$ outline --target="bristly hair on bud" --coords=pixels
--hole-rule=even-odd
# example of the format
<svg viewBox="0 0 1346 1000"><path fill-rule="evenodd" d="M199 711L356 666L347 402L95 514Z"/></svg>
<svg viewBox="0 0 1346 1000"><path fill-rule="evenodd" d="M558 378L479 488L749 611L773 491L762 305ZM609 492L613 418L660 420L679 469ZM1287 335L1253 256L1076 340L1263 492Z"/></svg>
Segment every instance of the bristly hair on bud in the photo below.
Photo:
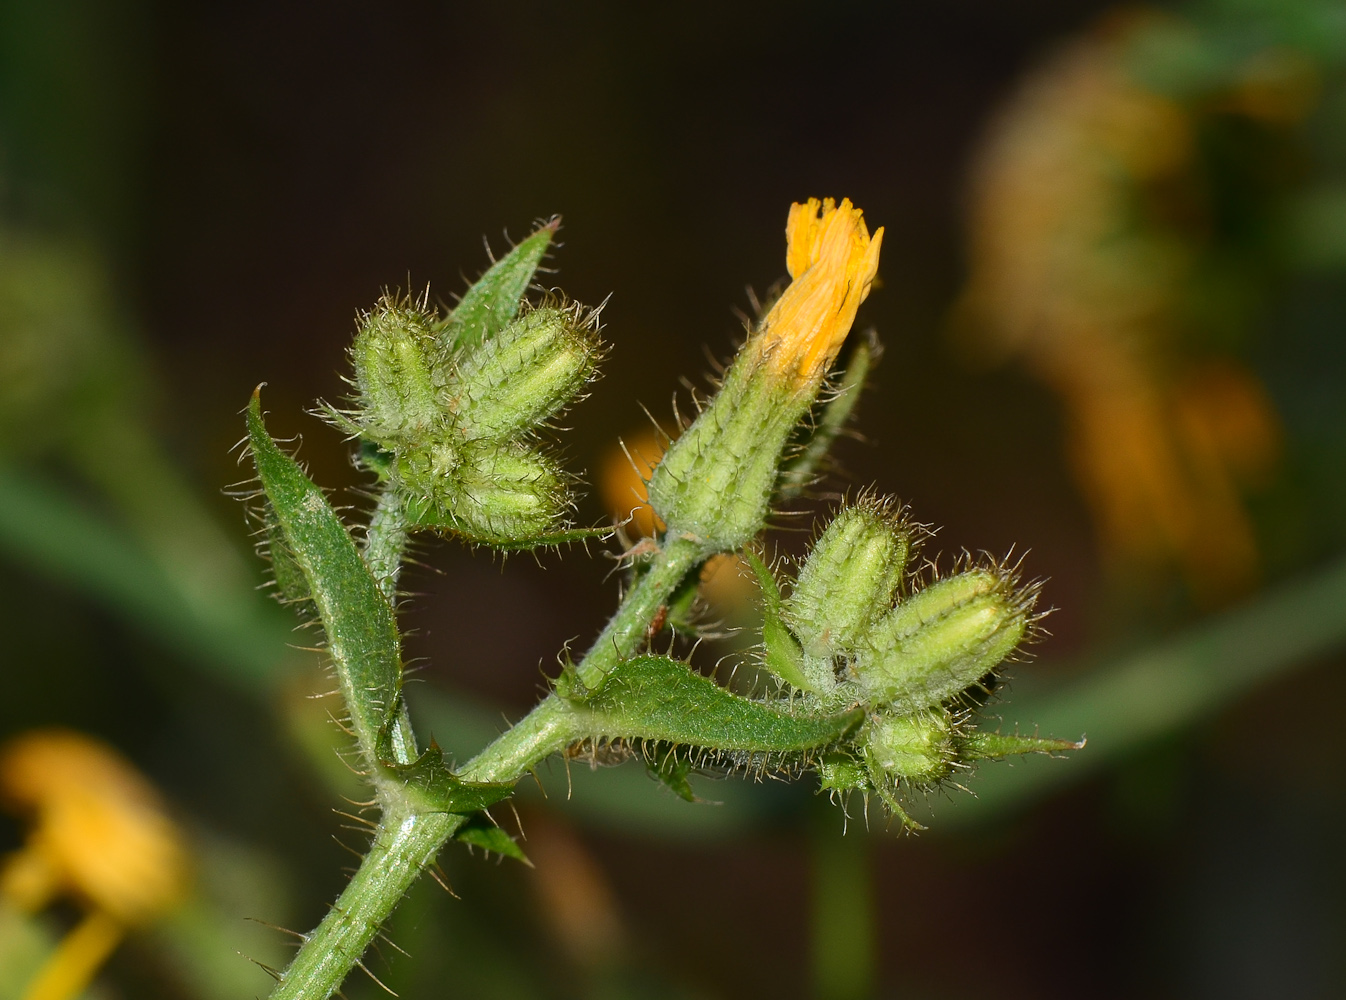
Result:
<svg viewBox="0 0 1346 1000"><path fill-rule="evenodd" d="M409 528L457 534L469 540L505 548L523 548L580 538L603 532L566 530L565 514L572 507L571 478L540 448L541 434L595 376L604 350L598 336L598 311L554 297L534 306L523 298L557 227L549 222L491 266L446 318L430 310L428 293L416 301L386 293L372 312L362 315L351 353L356 393L349 411L325 406L322 415L360 442L357 458L397 497Z"/></svg>
<svg viewBox="0 0 1346 1000"><path fill-rule="evenodd" d="M850 670L869 701L907 712L946 702L979 683L1016 649L1027 635L1037 591L1018 589L1014 578L992 566L966 570L922 588L882 617L858 647Z"/></svg>
<svg viewBox="0 0 1346 1000"><path fill-rule="evenodd" d="M839 207L831 200L792 205L787 226L787 267L793 280L760 322L731 365L716 396L667 452L650 479L649 496L654 511L671 530L703 540L708 551L730 551L749 543L762 529L781 476L782 455L803 417L808 413L877 273L882 228L870 236L861 212L844 199Z"/></svg>
<svg viewBox="0 0 1346 1000"><path fill-rule="evenodd" d="M807 655L829 658L851 649L892 605L902 588L913 543L912 531L904 516L905 510L893 500L863 493L855 502L842 508L816 539L784 606L785 616Z"/></svg>

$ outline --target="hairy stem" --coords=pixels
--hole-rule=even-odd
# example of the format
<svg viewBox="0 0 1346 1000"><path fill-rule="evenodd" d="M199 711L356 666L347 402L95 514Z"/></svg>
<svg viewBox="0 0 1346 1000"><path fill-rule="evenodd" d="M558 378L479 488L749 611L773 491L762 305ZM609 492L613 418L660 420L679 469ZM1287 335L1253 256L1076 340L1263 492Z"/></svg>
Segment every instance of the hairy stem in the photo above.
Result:
<svg viewBox="0 0 1346 1000"><path fill-rule="evenodd" d="M313 1000L333 995L377 934L393 909L453 832L467 820L465 816L441 813L402 815L387 812L379 826L372 843L357 871L319 926L307 936L271 996L272 1000Z"/></svg>
<svg viewBox="0 0 1346 1000"><path fill-rule="evenodd" d="M318 927L307 936L271 996L271 1000L324 1000L335 993L416 879L468 817L456 814L412 812L400 800L394 783L381 779L378 793L384 812L373 841L351 881ZM707 554L701 542L679 537L668 541L639 581L627 592L618 610L576 669L583 684L593 687L615 664L638 651L661 607ZM546 758L583 736L580 721L567 703L554 694L545 698L523 719L499 737L459 771L462 779L481 782L515 782ZM393 590L407 531L391 491L383 493L370 526L365 555L386 594Z"/></svg>
<svg viewBox="0 0 1346 1000"><path fill-rule="evenodd" d="M386 486L379 495L368 526L362 554L381 591L391 602L395 594L408 535L401 499L391 486Z"/></svg>
<svg viewBox="0 0 1346 1000"><path fill-rule="evenodd" d="M683 537L671 537L671 532L663 547L644 574L625 596L618 610L578 665L577 671L580 681L588 687L595 687L609 671L623 659L634 654L647 639L649 628L659 611L692 570L710 554L700 540Z"/></svg>

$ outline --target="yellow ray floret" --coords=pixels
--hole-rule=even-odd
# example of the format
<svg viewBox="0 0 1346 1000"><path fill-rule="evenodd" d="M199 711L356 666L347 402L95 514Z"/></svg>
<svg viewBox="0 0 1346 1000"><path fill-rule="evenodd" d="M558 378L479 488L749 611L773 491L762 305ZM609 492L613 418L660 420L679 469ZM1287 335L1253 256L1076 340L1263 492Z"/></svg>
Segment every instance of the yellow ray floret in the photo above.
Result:
<svg viewBox="0 0 1346 1000"><path fill-rule="evenodd" d="M860 211L844 198L838 207L832 199L810 199L804 204L792 204L787 224L787 268L793 281L763 320L756 341L766 363L793 376L800 384L817 384L835 358L855 318L859 304L867 297L877 271L883 228L870 235Z"/></svg>

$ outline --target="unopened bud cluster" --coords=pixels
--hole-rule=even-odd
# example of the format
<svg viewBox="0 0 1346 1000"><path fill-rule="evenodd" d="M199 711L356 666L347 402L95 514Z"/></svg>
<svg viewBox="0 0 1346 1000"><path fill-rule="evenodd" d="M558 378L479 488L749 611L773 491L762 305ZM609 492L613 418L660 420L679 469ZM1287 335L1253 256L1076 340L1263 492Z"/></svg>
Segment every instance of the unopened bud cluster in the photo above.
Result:
<svg viewBox="0 0 1346 1000"><path fill-rule="evenodd" d="M767 664L784 662L807 698L831 710L861 705L867 717L855 740L826 758L820 767L825 788L876 792L908 823L896 797L899 786L931 787L974 759L1057 747L1051 742L998 736L994 743L973 739L973 705L983 700L998 668L1025 638L1032 625L1036 588L1019 586L1012 572L996 566L969 567L907 594L907 563L913 547L913 529L889 502L865 498L841 510L814 544L779 612L789 632L774 634L788 649L768 648Z"/></svg>
<svg viewBox="0 0 1346 1000"><path fill-rule="evenodd" d="M409 527L453 532L475 541L506 546L537 544L557 529L570 502L565 473L539 448L537 431L573 401L593 375L601 352L592 317L573 304L530 306L521 299L526 282L499 289L498 272L512 264L530 276L551 232L543 229L494 267L447 318L432 314L424 304L386 298L362 320L351 350L356 391L355 409L332 417L362 440L362 459L398 492ZM517 261L521 251L532 251L533 260ZM494 296L483 306L483 287ZM459 312L471 312L470 324Z"/></svg>

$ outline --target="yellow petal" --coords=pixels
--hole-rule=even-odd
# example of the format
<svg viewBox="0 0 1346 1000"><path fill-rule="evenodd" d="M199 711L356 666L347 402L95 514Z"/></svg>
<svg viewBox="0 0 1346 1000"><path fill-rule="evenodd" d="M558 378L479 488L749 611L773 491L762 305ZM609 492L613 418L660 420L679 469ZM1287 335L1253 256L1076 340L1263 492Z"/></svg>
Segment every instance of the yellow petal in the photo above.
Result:
<svg viewBox="0 0 1346 1000"><path fill-rule="evenodd" d="M792 205L787 223L787 267L793 281L763 320L756 344L764 360L802 385L814 385L821 380L838 353L854 321L858 306L867 296L877 271L883 228L870 236L861 211L844 198L838 207L832 200L809 199L806 203Z"/></svg>

